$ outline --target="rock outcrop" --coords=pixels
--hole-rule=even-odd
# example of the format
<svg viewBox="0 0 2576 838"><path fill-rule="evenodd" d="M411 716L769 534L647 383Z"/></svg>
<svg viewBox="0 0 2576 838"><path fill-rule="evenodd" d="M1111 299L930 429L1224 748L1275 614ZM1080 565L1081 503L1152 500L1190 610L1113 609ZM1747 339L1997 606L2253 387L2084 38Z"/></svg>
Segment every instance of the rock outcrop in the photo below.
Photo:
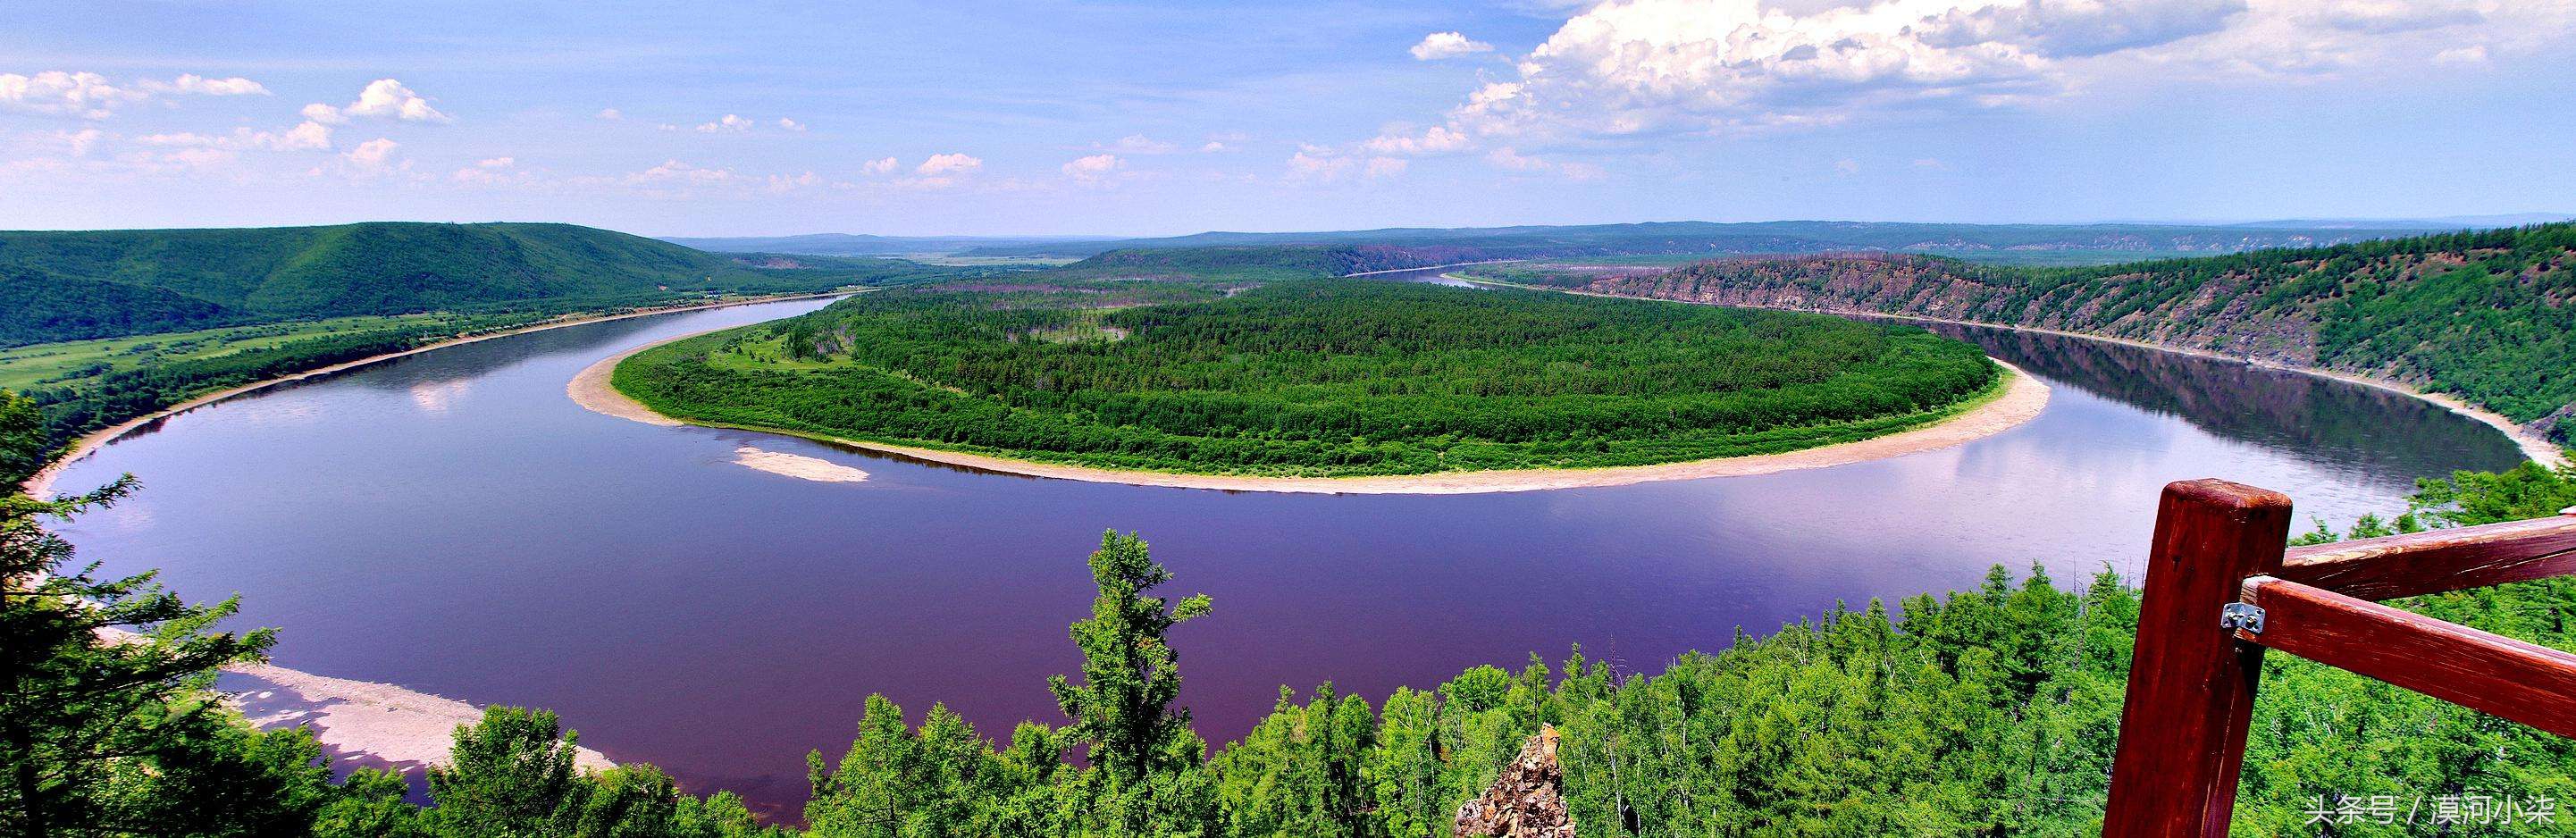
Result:
<svg viewBox="0 0 2576 838"><path fill-rule="evenodd" d="M1559 734L1552 726L1544 726L1526 744L1484 795L1463 805L1455 818L1454 835L1458 838L1573 838L1575 833L1562 791L1562 771L1557 757Z"/></svg>

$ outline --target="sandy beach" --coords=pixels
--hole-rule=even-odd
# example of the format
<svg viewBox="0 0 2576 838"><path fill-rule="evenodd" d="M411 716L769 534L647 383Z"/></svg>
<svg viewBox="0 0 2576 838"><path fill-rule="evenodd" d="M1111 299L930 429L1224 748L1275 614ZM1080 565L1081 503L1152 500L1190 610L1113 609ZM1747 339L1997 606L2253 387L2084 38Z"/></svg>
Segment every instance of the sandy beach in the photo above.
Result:
<svg viewBox="0 0 2576 838"><path fill-rule="evenodd" d="M479 722L483 709L469 703L386 684L325 677L265 664L244 664L227 667L224 687L231 695L227 701L263 730L309 725L324 748L325 756L339 774L362 767L396 770L416 779L427 766L446 764L456 727ZM578 748L575 763L582 769L604 769L615 765L604 754L588 748Z"/></svg>
<svg viewBox="0 0 2576 838"><path fill-rule="evenodd" d="M1091 482L1216 490L1347 494L1459 494L1530 491L1624 485L1657 481L1755 475L1856 463L1955 446L2007 430L2035 418L2047 404L2049 388L2018 369L2004 363L2008 378L2003 391L1951 418L1932 425L1865 440L1783 453L1628 467L1510 470L1362 477L1278 477L1201 475L1072 466L759 428L740 429L779 433L914 459L1005 473ZM616 391L609 381L615 365L659 342L607 357L581 371L567 384L567 396L594 412L661 426L689 424L658 413Z"/></svg>
<svg viewBox="0 0 2576 838"><path fill-rule="evenodd" d="M794 478L818 482L853 483L866 481L869 475L866 471L820 459L787 453L767 451L753 446L741 446L736 449L734 463L751 469Z"/></svg>

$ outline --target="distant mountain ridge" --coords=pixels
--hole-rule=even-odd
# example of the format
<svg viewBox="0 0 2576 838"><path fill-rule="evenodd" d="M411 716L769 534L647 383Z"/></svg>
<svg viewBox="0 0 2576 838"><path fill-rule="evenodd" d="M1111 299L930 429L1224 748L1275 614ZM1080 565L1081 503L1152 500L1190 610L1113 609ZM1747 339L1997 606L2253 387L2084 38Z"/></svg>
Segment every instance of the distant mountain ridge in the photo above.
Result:
<svg viewBox="0 0 2576 838"><path fill-rule="evenodd" d="M792 290L825 287L872 271L840 261L825 267L770 268L643 237L567 224L449 224L378 222L328 226L285 228L0 232L0 345L174 331L223 324L306 317L401 313L538 300L616 300L694 291Z"/></svg>
<svg viewBox="0 0 2576 838"><path fill-rule="evenodd" d="M1689 254L1730 255L1856 251L1967 252L2013 250L2113 250L2155 254L2215 254L2273 247L2319 246L2423 233L2425 229L2276 229L2134 224L2062 225L1995 225L1817 221L1727 223L1683 221L1601 225L1470 228L1409 228L1291 233L1213 232L1167 238L975 248L968 255L1038 255L1087 256L1113 249L1144 249L1222 246L1369 244L1420 246L1435 244L1533 256L1648 254Z"/></svg>
<svg viewBox="0 0 2576 838"><path fill-rule="evenodd" d="M1077 237L895 237L849 234L729 238L670 238L665 241L708 250L847 255L942 253L999 258L1088 258L1113 251L1221 247L1283 247L1369 245L1470 248L1509 258L1518 256L1731 255L1872 251L1966 254L2020 251L2111 251L2145 256L2226 253L2274 247L2322 246L2479 226L2432 221L2374 224L2363 222L2257 222L2242 224L2115 223L2099 224L1948 224L1796 220L1734 223L1684 221L1562 226L1539 225L1457 228L1411 227L1337 231L1275 232L1214 231L1180 236L1135 238Z"/></svg>
<svg viewBox="0 0 2576 838"><path fill-rule="evenodd" d="M2281 219L2230 224L2225 226L2244 228L2371 228L2375 229L2414 228L2435 231L2447 231L2465 229L2489 229L2576 221L2576 213L2506 213L2499 214L2461 215L2403 219L2328 218Z"/></svg>
<svg viewBox="0 0 2576 838"><path fill-rule="evenodd" d="M791 254L849 256L878 256L959 252L984 247L1041 246L1053 243L1085 242L1097 239L1081 237L986 237L952 236L909 237L860 234L824 233L769 237L660 237L661 241L710 252L735 253L757 252Z"/></svg>

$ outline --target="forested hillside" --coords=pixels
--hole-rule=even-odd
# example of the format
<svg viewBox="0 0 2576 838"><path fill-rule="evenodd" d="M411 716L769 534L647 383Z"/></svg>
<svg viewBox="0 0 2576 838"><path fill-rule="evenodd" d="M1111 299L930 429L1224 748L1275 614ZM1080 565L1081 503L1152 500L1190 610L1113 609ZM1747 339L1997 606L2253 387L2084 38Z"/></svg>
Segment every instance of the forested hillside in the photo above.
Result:
<svg viewBox="0 0 2576 838"><path fill-rule="evenodd" d="M1610 294L1750 306L1894 313L2081 332L2393 379L2464 397L2565 440L2576 408L2576 223L2365 242L2320 249L2270 250L2226 256L2079 268L2007 268L1920 256L1854 255L1709 262L1662 273L1545 275L1527 270L1496 269L1493 276Z"/></svg>
<svg viewBox="0 0 2576 838"><path fill-rule="evenodd" d="M760 261L712 254L628 234L562 224L477 224L365 223L323 227L238 229L0 232L0 346L170 331L308 317L400 313L537 301L587 300L610 304L689 292L786 292L884 280L921 271L909 262L836 260L824 267L760 268Z"/></svg>

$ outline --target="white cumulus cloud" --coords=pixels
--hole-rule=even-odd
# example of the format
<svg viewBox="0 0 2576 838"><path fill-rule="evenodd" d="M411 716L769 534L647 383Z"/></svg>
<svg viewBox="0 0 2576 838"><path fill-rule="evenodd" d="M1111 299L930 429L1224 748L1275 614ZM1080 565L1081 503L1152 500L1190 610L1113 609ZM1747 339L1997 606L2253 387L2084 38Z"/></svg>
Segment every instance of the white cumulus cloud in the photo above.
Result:
<svg viewBox="0 0 2576 838"><path fill-rule="evenodd" d="M863 162L859 167L861 172L866 175L877 176L893 173L900 165L897 158L890 156Z"/></svg>
<svg viewBox="0 0 2576 838"><path fill-rule="evenodd" d="M730 183L736 180L736 174L730 169L717 168L713 169L696 166L673 159L650 168L627 175L623 180L630 185L645 186L670 185L706 185Z"/></svg>
<svg viewBox="0 0 2576 838"><path fill-rule="evenodd" d="M719 119L695 126L695 130L704 133L748 131L754 124L752 120L733 114L726 114Z"/></svg>
<svg viewBox="0 0 2576 838"><path fill-rule="evenodd" d="M809 130L806 125L793 119L782 117L775 123L782 129L794 132L803 132ZM806 175L811 177L811 172Z"/></svg>
<svg viewBox="0 0 2576 838"><path fill-rule="evenodd" d="M0 107L38 114L72 116L87 119L103 119L111 115L116 108L150 99L149 92L117 86L103 75L90 72L43 71L30 75L0 72Z"/></svg>
<svg viewBox="0 0 2576 838"><path fill-rule="evenodd" d="M1440 60L1493 51L1493 45L1468 39L1461 32L1449 31L1429 34L1408 50L1415 59L1425 61Z"/></svg>
<svg viewBox="0 0 2576 838"><path fill-rule="evenodd" d="M2079 95L2103 79L2224 83L2440 63L2476 63L2487 50L2563 51L2576 36L2576 3L2497 0L1831 0L1607 0L1570 18L1542 44L1514 61L1511 76L1485 80L1445 115L1445 125L1488 146L1506 142L1533 144L1651 135L1827 125L1894 110L1985 109ZM1383 137L1371 142L1401 154L1403 137ZM1448 41L1435 35L1420 48L1438 55Z"/></svg>
<svg viewBox="0 0 2576 838"><path fill-rule="evenodd" d="M363 89L358 99L344 109L347 114L359 116L388 116L407 121L449 122L449 117L433 108L426 99L396 80L388 78L373 81Z"/></svg>
<svg viewBox="0 0 2576 838"><path fill-rule="evenodd" d="M1063 164L1059 169L1067 176L1082 182L1097 182L1109 176L1124 165L1124 161L1116 155L1104 153L1081 157Z"/></svg>
<svg viewBox="0 0 2576 838"><path fill-rule="evenodd" d="M2443 50L2435 54L2432 60L2437 64L2476 64L2485 63L2489 58L2487 48L2482 45L2467 46Z"/></svg>
<svg viewBox="0 0 2576 838"><path fill-rule="evenodd" d="M136 144L148 146L207 148L232 151L249 150L284 151L323 151L332 148L331 127L306 120L291 128L280 131L257 131L240 127L228 134L203 134L191 132L160 133L134 138Z"/></svg>
<svg viewBox="0 0 2576 838"><path fill-rule="evenodd" d="M1330 148L1312 145L1304 145L1288 160L1288 173L1291 179L1306 180L1335 180L1349 173L1356 164L1354 159Z"/></svg>
<svg viewBox="0 0 2576 838"><path fill-rule="evenodd" d="M145 79L122 85L97 72L45 71L32 74L0 73L0 109L94 120L108 118L120 107L152 100L157 97L189 95L212 96L268 95L269 91L263 85L242 77L212 78L196 74L183 74L169 80Z"/></svg>
<svg viewBox="0 0 2576 838"><path fill-rule="evenodd" d="M270 91L262 85L247 78L233 77L218 79L192 74L183 74L167 82L147 80L138 85L146 90L157 93L186 94L217 96L270 95Z"/></svg>
<svg viewBox="0 0 2576 838"><path fill-rule="evenodd" d="M86 128L77 132L61 131L56 133L56 138L65 144L73 156L78 157L86 156L104 134L97 128Z"/></svg>
<svg viewBox="0 0 2576 838"><path fill-rule="evenodd" d="M1448 153L1466 150L1473 144L1473 140L1463 132L1447 126L1434 126L1419 135L1395 134L1382 135L1360 144L1363 150L1380 155L1415 155Z"/></svg>
<svg viewBox="0 0 2576 838"><path fill-rule="evenodd" d="M1097 146L1114 152L1128 154L1166 154L1179 150L1176 143L1155 140L1141 134L1131 134L1104 146Z"/></svg>
<svg viewBox="0 0 2576 838"><path fill-rule="evenodd" d="M385 78L371 82L363 88L356 100L345 106L336 107L322 103L309 104L300 111L306 119L325 124L342 124L352 117L376 117L425 122L451 122L451 118L433 107L428 100L395 79Z"/></svg>
<svg viewBox="0 0 2576 838"><path fill-rule="evenodd" d="M1510 147L1499 147L1486 154L1486 160L1496 167L1516 171L1543 171L1551 168L1549 162L1541 158L1522 155Z"/></svg>
<svg viewBox="0 0 2576 838"><path fill-rule="evenodd" d="M982 167L983 160L963 153L942 153L932 155L914 169L917 174L934 177L967 174Z"/></svg>
<svg viewBox="0 0 2576 838"><path fill-rule="evenodd" d="M363 169L378 169L387 165L394 150L400 144L385 137L363 142L342 156Z"/></svg>
<svg viewBox="0 0 2576 838"><path fill-rule="evenodd" d="M921 189L939 189L957 184L960 179L980 169L983 163L981 159L962 153L942 153L930 156L914 168L914 176L897 181L898 186Z"/></svg>

